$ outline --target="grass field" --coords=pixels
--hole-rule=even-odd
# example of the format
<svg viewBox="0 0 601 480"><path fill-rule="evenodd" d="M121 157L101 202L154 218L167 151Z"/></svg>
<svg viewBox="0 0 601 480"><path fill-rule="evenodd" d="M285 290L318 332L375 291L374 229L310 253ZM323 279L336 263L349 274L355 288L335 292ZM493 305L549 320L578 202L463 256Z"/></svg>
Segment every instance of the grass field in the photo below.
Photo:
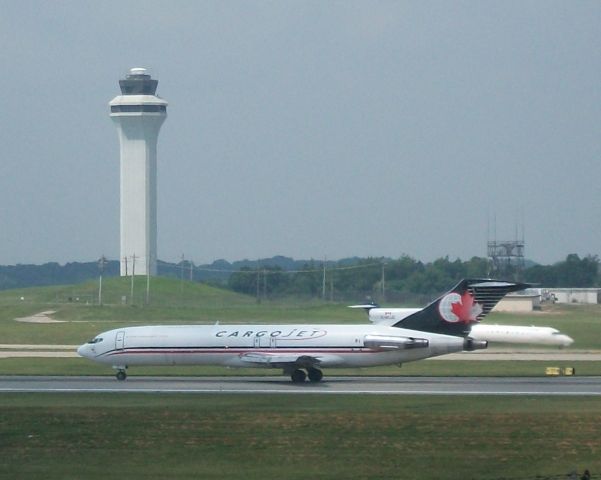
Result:
<svg viewBox="0 0 601 480"><path fill-rule="evenodd" d="M575 469L601 472L601 398L582 398L337 396L333 397L315 396L107 395L9 395L0 396L0 478L56 479L120 477L124 478L319 479L362 478L385 479L486 479L531 478L565 474Z"/></svg>

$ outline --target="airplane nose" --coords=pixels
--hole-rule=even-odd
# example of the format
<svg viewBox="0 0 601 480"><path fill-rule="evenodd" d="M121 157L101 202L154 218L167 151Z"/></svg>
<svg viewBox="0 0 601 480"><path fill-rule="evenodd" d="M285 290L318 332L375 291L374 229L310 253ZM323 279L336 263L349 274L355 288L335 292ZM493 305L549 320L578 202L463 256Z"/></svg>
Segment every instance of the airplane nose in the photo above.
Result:
<svg viewBox="0 0 601 480"><path fill-rule="evenodd" d="M88 350L86 344L82 344L77 350L77 353L84 358L87 357Z"/></svg>
<svg viewBox="0 0 601 480"><path fill-rule="evenodd" d="M575 341L572 338L567 335L564 335L564 343L563 341L564 346L569 346Z"/></svg>
<svg viewBox="0 0 601 480"><path fill-rule="evenodd" d="M572 338L567 335L564 334L559 336L561 337L559 338L560 342L560 348L567 347L569 347L574 341Z"/></svg>

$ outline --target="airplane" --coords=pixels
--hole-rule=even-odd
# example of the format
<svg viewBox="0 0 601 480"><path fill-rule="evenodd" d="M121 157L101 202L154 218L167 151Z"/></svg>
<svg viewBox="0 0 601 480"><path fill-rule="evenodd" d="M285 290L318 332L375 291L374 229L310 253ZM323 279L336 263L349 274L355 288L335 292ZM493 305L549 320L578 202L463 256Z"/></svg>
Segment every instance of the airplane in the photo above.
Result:
<svg viewBox="0 0 601 480"><path fill-rule="evenodd" d="M471 328L469 335L473 340L492 342L523 344L534 344L556 346L561 348L570 346L574 342L572 338L556 329L551 327L525 326L506 325L475 323ZM386 325L392 325L422 309L416 308L384 308L372 302L364 304L350 306L350 308L363 308L368 314L369 320L375 324Z"/></svg>
<svg viewBox="0 0 601 480"><path fill-rule="evenodd" d="M478 324L473 326L469 336L477 340L485 340L489 342L493 342L523 344L534 344L555 346L562 348L570 346L574 341L571 337L552 327L524 326L487 324Z"/></svg>
<svg viewBox="0 0 601 480"><path fill-rule="evenodd" d="M143 365L218 365L232 367L261 367L281 369L295 383L303 383L308 377L311 382L320 382L323 377L322 368L364 367L397 364L463 351L472 351L486 348L488 343L470 336L470 327L489 313L499 300L508 293L528 288L528 284L485 279L463 279L452 289L422 309L416 310L390 325L374 324L358 325L342 324L220 325L139 326L120 328L101 333L77 349L79 355L99 363L110 365L117 370L117 380L125 380L127 367Z"/></svg>

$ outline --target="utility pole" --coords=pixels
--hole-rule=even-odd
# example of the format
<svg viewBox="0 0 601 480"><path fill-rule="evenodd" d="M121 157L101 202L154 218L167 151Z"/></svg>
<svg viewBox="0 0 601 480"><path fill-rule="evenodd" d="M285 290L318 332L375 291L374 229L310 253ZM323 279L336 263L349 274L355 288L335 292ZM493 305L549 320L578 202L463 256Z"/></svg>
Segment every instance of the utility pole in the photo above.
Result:
<svg viewBox="0 0 601 480"><path fill-rule="evenodd" d="M99 280L98 304L101 306L102 304L102 283L103 273L105 266L107 263L107 261L104 255L102 255L98 263L100 273Z"/></svg>
<svg viewBox="0 0 601 480"><path fill-rule="evenodd" d="M325 302L326 296L326 257L324 257L323 266L322 286L322 298Z"/></svg>
<svg viewBox="0 0 601 480"><path fill-rule="evenodd" d="M382 262L381 284L382 296L382 300L385 301L385 270L386 262Z"/></svg>
<svg viewBox="0 0 601 480"><path fill-rule="evenodd" d="M184 280L184 258L185 260L184 254L181 255L180 270L180 305L183 305L183 300Z"/></svg>
<svg viewBox="0 0 601 480"><path fill-rule="evenodd" d="M147 264L146 281L146 305L149 305L150 297L150 268L147 267L150 263L150 254L148 254Z"/></svg>
<svg viewBox="0 0 601 480"><path fill-rule="evenodd" d="M256 287L256 293L257 303L259 304L261 303L260 292L260 270L259 266L257 266L257 270Z"/></svg>
<svg viewBox="0 0 601 480"><path fill-rule="evenodd" d="M184 266L185 258L183 253L181 256L181 263L180 261L181 269L181 273L180 277L183 284L184 272Z"/></svg>
<svg viewBox="0 0 601 480"><path fill-rule="evenodd" d="M132 306L134 303L134 287L135 267L136 258L135 252L132 256L132 268L131 283L131 287L130 300Z"/></svg>

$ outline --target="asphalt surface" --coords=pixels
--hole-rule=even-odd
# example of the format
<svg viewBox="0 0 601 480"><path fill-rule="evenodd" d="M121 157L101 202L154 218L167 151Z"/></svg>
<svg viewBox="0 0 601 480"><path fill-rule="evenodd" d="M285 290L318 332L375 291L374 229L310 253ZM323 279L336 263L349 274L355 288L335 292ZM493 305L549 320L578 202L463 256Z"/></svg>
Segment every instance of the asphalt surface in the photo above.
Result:
<svg viewBox="0 0 601 480"><path fill-rule="evenodd" d="M505 377L501 378L475 377L342 377L328 376L318 383L293 384L288 377L144 377L129 376L126 381L119 381L112 377L79 377L71 376L59 377L37 376L0 376L0 393L12 392L119 393L148 393L231 394L343 394L446 395L493 395L580 396L601 395L601 377Z"/></svg>

